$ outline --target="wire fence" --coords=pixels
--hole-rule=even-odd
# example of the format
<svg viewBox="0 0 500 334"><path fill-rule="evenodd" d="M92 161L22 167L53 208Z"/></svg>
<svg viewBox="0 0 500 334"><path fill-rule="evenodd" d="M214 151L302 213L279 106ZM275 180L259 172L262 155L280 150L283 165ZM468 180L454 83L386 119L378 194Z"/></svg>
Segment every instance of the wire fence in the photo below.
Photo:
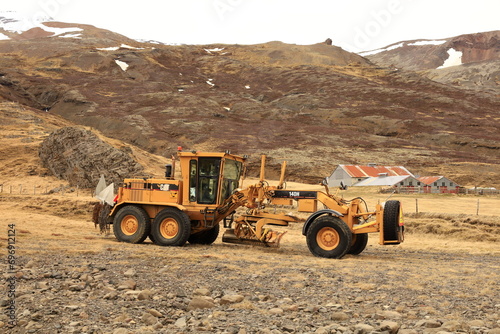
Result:
<svg viewBox="0 0 500 334"><path fill-rule="evenodd" d="M464 188L460 188L451 190L447 189L429 189L425 187L390 187L379 190L382 193L387 193L408 194L452 194L475 195L496 195L500 194L500 190L493 188L469 188L471 189Z"/></svg>
<svg viewBox="0 0 500 334"><path fill-rule="evenodd" d="M4 194L19 195L50 195L70 197L94 197L94 189L82 188L78 186L73 187L61 184L20 184L0 183L0 195ZM485 188L469 189L461 188L462 191L457 194L461 194L481 196L482 199L477 198L471 201L472 197L462 199L468 203L464 206L467 210L463 208L456 208L455 212L459 212L466 213L471 215L490 214L498 215L498 209L492 210L491 207L498 208L499 199L495 199L499 192L495 189ZM445 209L442 205L436 206L434 197L426 197L431 193L414 191L416 188L409 189L399 188L392 188L390 193L414 195L418 195L418 198L402 198L401 200L405 202L405 206L411 213L414 209L414 213L428 212L443 213L452 210L452 208ZM492 197L486 196L482 197L481 195L493 195ZM386 192L381 189L381 193Z"/></svg>
<svg viewBox="0 0 500 334"><path fill-rule="evenodd" d="M61 185L44 185L22 184L0 184L0 194L25 195L51 195L74 196L78 197L82 196L93 196L93 190L83 189L78 186L73 187L69 186Z"/></svg>

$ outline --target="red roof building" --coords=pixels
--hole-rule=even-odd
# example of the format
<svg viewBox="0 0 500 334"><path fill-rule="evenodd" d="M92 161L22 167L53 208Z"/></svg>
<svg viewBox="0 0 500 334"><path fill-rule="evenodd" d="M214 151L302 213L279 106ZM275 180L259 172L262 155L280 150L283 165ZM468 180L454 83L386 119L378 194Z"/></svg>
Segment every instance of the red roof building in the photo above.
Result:
<svg viewBox="0 0 500 334"><path fill-rule="evenodd" d="M457 193L460 187L457 183L454 182L443 176L426 176L424 177L418 177L417 179L424 184L424 192L429 193Z"/></svg>
<svg viewBox="0 0 500 334"><path fill-rule="evenodd" d="M379 166L375 164L370 164L366 165L339 165L327 180L330 187L346 186L350 186L371 177L390 176L410 176L414 177L414 175L402 166Z"/></svg>

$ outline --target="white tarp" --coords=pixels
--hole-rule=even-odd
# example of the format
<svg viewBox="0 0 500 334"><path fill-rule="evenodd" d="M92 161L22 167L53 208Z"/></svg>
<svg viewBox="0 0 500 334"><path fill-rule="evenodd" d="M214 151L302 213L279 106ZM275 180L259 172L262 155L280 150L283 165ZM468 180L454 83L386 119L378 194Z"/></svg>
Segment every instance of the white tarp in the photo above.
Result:
<svg viewBox="0 0 500 334"><path fill-rule="evenodd" d="M112 206L114 205L114 200L115 196L114 191L114 183L109 184L111 185L106 186L106 182L103 174L101 176L95 191L94 196L102 202L106 202L108 204Z"/></svg>
<svg viewBox="0 0 500 334"><path fill-rule="evenodd" d="M106 183L105 178L103 174L101 174L101 176L94 193L94 197L97 197L98 194L103 191L106 187Z"/></svg>
<svg viewBox="0 0 500 334"><path fill-rule="evenodd" d="M109 185L96 196L97 198L103 202L105 202L110 205L112 206L114 205L114 201L113 201L115 196L114 191L114 183L112 183Z"/></svg>

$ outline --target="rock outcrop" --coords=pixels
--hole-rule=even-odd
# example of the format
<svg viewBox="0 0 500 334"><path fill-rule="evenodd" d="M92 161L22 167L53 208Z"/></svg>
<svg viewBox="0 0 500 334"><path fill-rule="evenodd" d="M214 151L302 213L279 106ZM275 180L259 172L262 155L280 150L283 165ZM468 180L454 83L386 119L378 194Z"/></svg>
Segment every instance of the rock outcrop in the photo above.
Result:
<svg viewBox="0 0 500 334"><path fill-rule="evenodd" d="M98 182L100 175L103 174L108 182L113 182L117 183L122 181L124 177L139 175L143 172L143 167L138 163L126 152L116 148L101 140L91 131L78 127L64 127L53 132L41 143L39 150L39 156L44 166L56 177L67 180L73 186L77 185L83 188L93 188Z"/></svg>

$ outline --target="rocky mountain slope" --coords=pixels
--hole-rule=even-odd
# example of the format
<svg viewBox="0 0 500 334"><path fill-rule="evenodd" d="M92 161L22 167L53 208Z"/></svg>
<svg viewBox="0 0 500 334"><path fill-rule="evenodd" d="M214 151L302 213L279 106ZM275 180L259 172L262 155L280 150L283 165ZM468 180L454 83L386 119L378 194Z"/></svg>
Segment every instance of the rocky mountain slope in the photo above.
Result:
<svg viewBox="0 0 500 334"><path fill-rule="evenodd" d="M165 166L170 160L144 151L132 145L105 137L97 131L78 127L59 116L0 99L0 132L1 136L0 157L0 194L26 192L39 194L54 191L63 191L72 187L89 188L94 189L101 174L105 175L107 182L119 182L126 176L162 175ZM141 171L137 163L146 168Z"/></svg>
<svg viewBox="0 0 500 334"><path fill-rule="evenodd" d="M458 87L473 89L486 90L498 95L500 91L500 72L499 68L500 54L500 30L482 33L468 34L441 40L418 40L399 42L378 50L361 53L372 61L382 66L390 66L407 70L416 71L433 80Z"/></svg>
<svg viewBox="0 0 500 334"><path fill-rule="evenodd" d="M39 156L44 167L48 169L53 175L61 179L64 179L74 186L78 186L86 188L94 188L98 182L101 175L109 182L120 183L123 179L132 175L144 175L144 168L130 156L131 149L118 149L100 139L91 131L76 127L65 127L53 132L41 143L39 151Z"/></svg>
<svg viewBox="0 0 500 334"><path fill-rule="evenodd" d="M373 61L324 43L306 46L292 45L275 42L258 45L188 45L172 46L134 41L120 35L90 26L48 22L23 32L1 31L8 39L0 40L0 95L3 99L62 116L72 122L97 129L108 136L134 144L149 151L168 157L179 147L200 150L230 150L234 153L252 155L251 163L257 162L260 153L270 156L270 166L278 168L278 163L285 159L289 161L289 180L316 182L328 175L338 163L362 163L373 162L404 165L417 174L444 174L462 185L498 185L500 124L498 95L480 92L469 92L450 85L438 83L416 73L374 65Z"/></svg>

